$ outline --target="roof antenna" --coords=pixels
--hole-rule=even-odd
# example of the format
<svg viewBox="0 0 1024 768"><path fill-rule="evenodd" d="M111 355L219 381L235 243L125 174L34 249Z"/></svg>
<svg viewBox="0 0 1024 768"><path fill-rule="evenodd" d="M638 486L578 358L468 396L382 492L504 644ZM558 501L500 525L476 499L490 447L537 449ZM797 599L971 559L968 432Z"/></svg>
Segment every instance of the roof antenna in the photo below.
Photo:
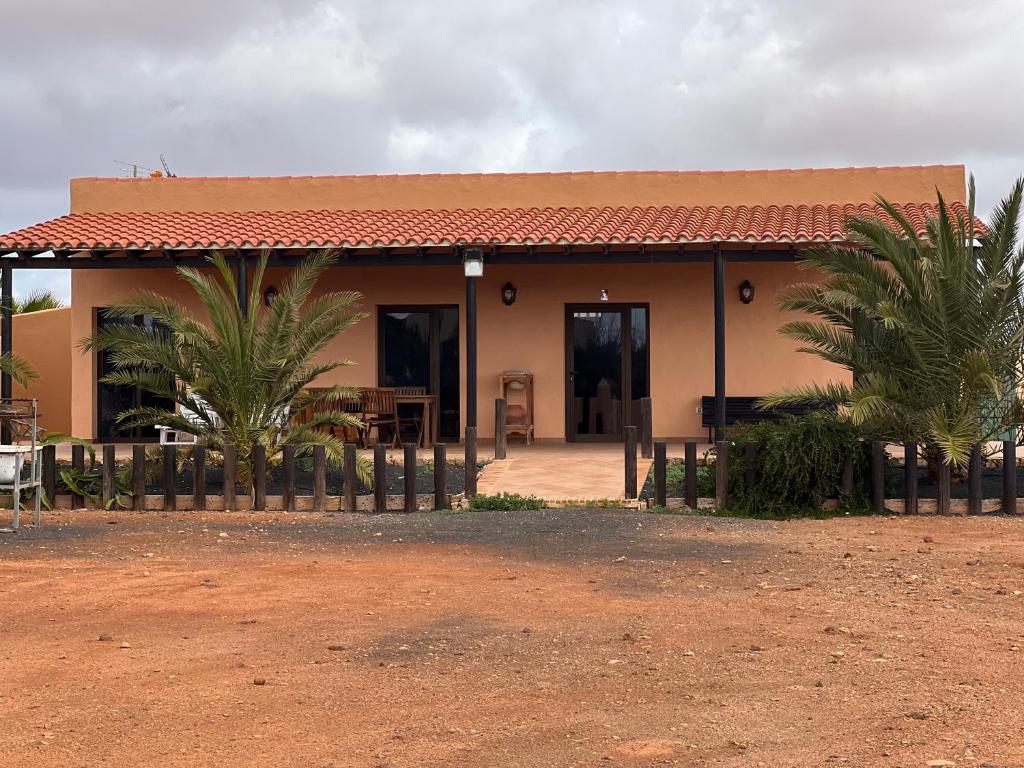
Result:
<svg viewBox="0 0 1024 768"><path fill-rule="evenodd" d="M172 173L166 160L164 154L160 153L159 157L166 176L173 179L176 175Z"/></svg>

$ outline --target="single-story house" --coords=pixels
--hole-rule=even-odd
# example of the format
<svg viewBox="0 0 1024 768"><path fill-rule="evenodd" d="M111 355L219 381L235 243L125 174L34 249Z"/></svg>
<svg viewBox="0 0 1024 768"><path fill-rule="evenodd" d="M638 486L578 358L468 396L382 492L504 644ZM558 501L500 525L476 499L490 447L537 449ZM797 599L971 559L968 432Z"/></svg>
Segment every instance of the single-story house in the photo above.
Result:
<svg viewBox="0 0 1024 768"><path fill-rule="evenodd" d="M529 372L533 376L534 432L539 440L621 440L624 426L637 423L640 398L652 398L654 434L668 439L703 435L701 404L704 396L758 396L795 384L841 378L847 374L806 353L776 331L785 318L774 301L781 288L815 276L799 268L801 250L819 243L844 241L844 222L850 214L874 213L876 195L895 201L922 231L939 192L957 207L965 204L964 166L942 166L711 172L600 172L244 178L81 178L70 181L70 214L0 236L0 262L5 293L21 268L72 269L71 328L75 343L105 321L104 308L134 289L149 288L194 304L171 270L178 264L201 265L210 249L222 249L246 280L263 248L272 254L266 289L282 280L287 269L311 249L337 247L340 258L325 280L329 287L360 291L370 318L338 337L331 352L357 363L337 375L359 386L419 386L438 396L440 438L456 442L469 424L484 438L494 435L493 403L503 371ZM140 439L117 426L116 414L141 395L99 383L105 361L74 346L70 352L70 428L74 435L99 441ZM465 260L482 257L482 276L467 278ZM4 327L4 349L12 344L10 326Z"/></svg>

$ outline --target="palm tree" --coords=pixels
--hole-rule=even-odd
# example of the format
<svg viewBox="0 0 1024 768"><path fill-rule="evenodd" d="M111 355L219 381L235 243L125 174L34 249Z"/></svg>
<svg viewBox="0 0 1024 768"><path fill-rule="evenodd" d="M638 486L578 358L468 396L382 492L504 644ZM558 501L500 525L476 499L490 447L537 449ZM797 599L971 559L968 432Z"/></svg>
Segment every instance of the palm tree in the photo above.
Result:
<svg viewBox="0 0 1024 768"><path fill-rule="evenodd" d="M15 298L12 305L13 314L25 314L45 310L64 308L65 303L50 291L43 289L36 289L24 299Z"/></svg>
<svg viewBox="0 0 1024 768"><path fill-rule="evenodd" d="M1019 390L1024 359L1024 249L1017 243L1024 179L1018 180L1008 196L998 205L985 228L975 229L974 180L970 179L968 211L953 213L939 194L937 215L927 223L926 237L920 237L898 206L883 199L877 201L891 222L871 217L853 217L847 224L850 246L828 245L807 252L803 266L824 272L824 281L794 285L779 297L783 309L806 312L814 317L785 323L779 331L805 345L801 349L853 372L853 385L838 382L795 388L764 398L763 407L796 404L836 407L881 438L920 441L934 462L941 460L960 468L966 465L972 445L1022 423L1023 408Z"/></svg>
<svg viewBox="0 0 1024 768"><path fill-rule="evenodd" d="M167 426L196 436L217 452L227 443L236 445L240 478L251 480L252 446L264 444L272 461L285 444L295 444L301 454L315 444L324 445L330 462L342 462L344 442L320 429L326 426L358 426L358 419L332 407L359 392L351 387L337 386L309 393L307 388L316 378L350 364L346 359L317 360L318 356L337 335L366 316L356 309L362 295L347 291L331 291L311 297L316 281L335 258L332 251L319 251L296 266L268 307L262 300L261 285L268 258L266 251L253 275L247 313L239 304L234 274L221 252L210 256L213 274L189 267L178 267L177 274L193 289L209 320L207 325L194 318L184 307L157 292L140 292L108 309L107 316L126 318L144 314L154 318L153 326L109 324L81 343L85 349L108 352L115 371L102 380L113 384L134 386L173 403L176 408L137 407L119 414L119 421L126 426ZM302 425L288 425L289 414L309 405L317 406L315 418ZM196 415L187 419L183 410Z"/></svg>

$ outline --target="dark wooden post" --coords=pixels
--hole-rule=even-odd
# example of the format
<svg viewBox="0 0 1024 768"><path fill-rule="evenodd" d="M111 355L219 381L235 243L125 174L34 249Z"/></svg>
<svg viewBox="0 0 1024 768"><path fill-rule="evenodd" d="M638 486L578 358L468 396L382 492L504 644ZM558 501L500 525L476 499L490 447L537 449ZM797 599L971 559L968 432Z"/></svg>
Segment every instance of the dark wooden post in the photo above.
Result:
<svg viewBox="0 0 1024 768"><path fill-rule="evenodd" d="M105 510L112 501L115 496L115 475L116 461L115 446L112 444L103 445L102 454L102 503Z"/></svg>
<svg viewBox="0 0 1024 768"><path fill-rule="evenodd" d="M660 507L665 507L667 504L667 443L664 441L658 441L653 444L654 466L655 504Z"/></svg>
<svg viewBox="0 0 1024 768"><path fill-rule="evenodd" d="M282 448L283 492L283 506L286 511L290 512L294 512L296 507L296 471L295 446L292 444L285 444Z"/></svg>
<svg viewBox="0 0 1024 768"><path fill-rule="evenodd" d="M379 442L374 445L373 459L374 473L374 511L379 514L386 512L387 483L387 463L386 446Z"/></svg>
<svg viewBox="0 0 1024 768"><path fill-rule="evenodd" d="M1003 497L1002 506L1004 514L1016 514L1017 486L1016 445L1014 440L1003 441L1002 451L1003 455Z"/></svg>
<svg viewBox="0 0 1024 768"><path fill-rule="evenodd" d="M243 315L248 315L248 303L249 293L247 269L247 255L243 252L239 251L237 254L237 272L236 279L237 283L236 287L238 303Z"/></svg>
<svg viewBox="0 0 1024 768"><path fill-rule="evenodd" d="M477 492L477 427L466 427L465 448L465 495L468 497L475 496Z"/></svg>
<svg viewBox="0 0 1024 768"><path fill-rule="evenodd" d="M885 446L884 442L876 440L871 443L871 483L872 507L875 514L885 514Z"/></svg>
<svg viewBox="0 0 1024 768"><path fill-rule="evenodd" d="M716 409L715 436L716 443L724 441L726 409L726 380L725 299L725 255L717 242L714 247L714 333L715 365L715 405Z"/></svg>
<svg viewBox="0 0 1024 768"><path fill-rule="evenodd" d="M637 426L625 426L624 454L625 478L624 498L628 500L637 499L637 472Z"/></svg>
<svg viewBox="0 0 1024 768"><path fill-rule="evenodd" d="M132 461L132 477L133 509L137 511L145 511L145 504L146 489L145 482L146 460L146 449L145 445L133 444Z"/></svg>
<svg viewBox="0 0 1024 768"><path fill-rule="evenodd" d="M343 479L345 503L345 510L349 513L356 513L357 457L356 445L352 443L346 443L344 447L343 462Z"/></svg>
<svg viewBox="0 0 1024 768"><path fill-rule="evenodd" d="M193 449L193 507L195 511L206 511L206 448L202 445L195 445Z"/></svg>
<svg viewBox="0 0 1024 768"><path fill-rule="evenodd" d="M854 455L851 453L846 455L841 469L840 486L840 492L846 499L850 499L853 495L854 491Z"/></svg>
<svg viewBox="0 0 1024 768"><path fill-rule="evenodd" d="M417 470L417 445L409 443L404 445L404 511L407 513L417 512L417 507L416 476Z"/></svg>
<svg viewBox="0 0 1024 768"><path fill-rule="evenodd" d="M0 356L9 357L13 352L13 271L11 261L7 259L3 259L0 269ZM6 400L12 398L12 375L6 371L0 374L0 399ZM9 422L5 420L0 425L0 443L7 445L12 443L12 436Z"/></svg>
<svg viewBox="0 0 1024 768"><path fill-rule="evenodd" d="M477 288L477 278L466 276L466 283L466 410L465 423L467 428L477 428ZM482 258L482 250L475 248L466 248L463 256L471 258Z"/></svg>
<svg viewBox="0 0 1024 768"><path fill-rule="evenodd" d="M223 502L225 510L235 510L237 503L236 495L237 481L237 453L235 444L225 444L223 448Z"/></svg>
<svg viewBox="0 0 1024 768"><path fill-rule="evenodd" d="M697 447L695 441L686 441L684 445L685 498L685 504L692 509L697 509Z"/></svg>
<svg viewBox="0 0 1024 768"><path fill-rule="evenodd" d="M266 444L257 444L252 447L253 496L252 507L253 511L266 511L267 461Z"/></svg>
<svg viewBox="0 0 1024 768"><path fill-rule="evenodd" d="M507 458L507 435L506 431L507 423L507 400L503 398L497 398L495 401L495 441L494 456L495 460L502 460Z"/></svg>
<svg viewBox="0 0 1024 768"><path fill-rule="evenodd" d="M44 494L52 506L56 507L56 445L48 445L43 447L42 452L42 457L41 480Z"/></svg>
<svg viewBox="0 0 1024 768"><path fill-rule="evenodd" d="M447 485L447 470L446 447L443 443L439 443L434 445L434 463L433 474L434 496L434 508L437 510L449 508Z"/></svg>
<svg viewBox="0 0 1024 768"><path fill-rule="evenodd" d="M981 445L977 443L972 446L969 461L968 490L968 514L978 516L981 512L982 482L983 466Z"/></svg>
<svg viewBox="0 0 1024 768"><path fill-rule="evenodd" d="M951 466L944 460L940 460L938 471L938 512L942 515L949 515L951 511L951 492L950 488L951 478Z"/></svg>
<svg viewBox="0 0 1024 768"><path fill-rule="evenodd" d="M313 508L315 512L323 513L326 508L326 449L324 445L313 445Z"/></svg>
<svg viewBox="0 0 1024 768"><path fill-rule="evenodd" d="M756 485L758 476L758 461L759 445L755 442L747 442L745 445L744 483L748 492L753 490Z"/></svg>
<svg viewBox="0 0 1024 768"><path fill-rule="evenodd" d="M163 448L163 474L164 496L164 511L176 511L176 486L177 472L176 447L172 445L165 445Z"/></svg>
<svg viewBox="0 0 1024 768"><path fill-rule="evenodd" d="M916 442L907 442L904 447L905 459L905 495L904 514L917 514L919 509L918 478L918 446Z"/></svg>
<svg viewBox="0 0 1024 768"><path fill-rule="evenodd" d="M653 437L653 422L652 401L650 397L644 397L640 399L641 420L640 429L640 436L641 456L646 459L652 459L654 447Z"/></svg>
<svg viewBox="0 0 1024 768"><path fill-rule="evenodd" d="M729 500L729 471L728 467L729 455L729 442L724 440L716 442L716 507L719 509L727 509Z"/></svg>
<svg viewBox="0 0 1024 768"><path fill-rule="evenodd" d="M80 444L72 444L72 455L71 462L73 471L78 475L84 474L84 446ZM78 494L73 494L72 499L72 507L77 509L85 505L84 497Z"/></svg>

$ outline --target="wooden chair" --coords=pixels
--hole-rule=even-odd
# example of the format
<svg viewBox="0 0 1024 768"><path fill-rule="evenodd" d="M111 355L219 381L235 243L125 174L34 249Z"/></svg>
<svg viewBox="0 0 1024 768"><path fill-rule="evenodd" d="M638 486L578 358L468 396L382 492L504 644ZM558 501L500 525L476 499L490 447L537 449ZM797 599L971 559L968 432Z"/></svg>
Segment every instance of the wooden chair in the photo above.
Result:
<svg viewBox="0 0 1024 768"><path fill-rule="evenodd" d="M399 419L400 427L412 427L416 432L417 437L416 444L421 446L422 442L424 426L423 421L423 409L421 405L412 415L406 416L399 415ZM423 396L427 394L427 388L422 386L403 386L394 388L396 396ZM414 404L406 407L416 407Z"/></svg>
<svg viewBox="0 0 1024 768"><path fill-rule="evenodd" d="M362 390L363 432L363 443L365 448L366 440L373 428L377 428L377 442L381 441L381 427L388 427L392 429L392 446L397 448L400 437L400 425L395 398L395 390L391 388L367 388Z"/></svg>

